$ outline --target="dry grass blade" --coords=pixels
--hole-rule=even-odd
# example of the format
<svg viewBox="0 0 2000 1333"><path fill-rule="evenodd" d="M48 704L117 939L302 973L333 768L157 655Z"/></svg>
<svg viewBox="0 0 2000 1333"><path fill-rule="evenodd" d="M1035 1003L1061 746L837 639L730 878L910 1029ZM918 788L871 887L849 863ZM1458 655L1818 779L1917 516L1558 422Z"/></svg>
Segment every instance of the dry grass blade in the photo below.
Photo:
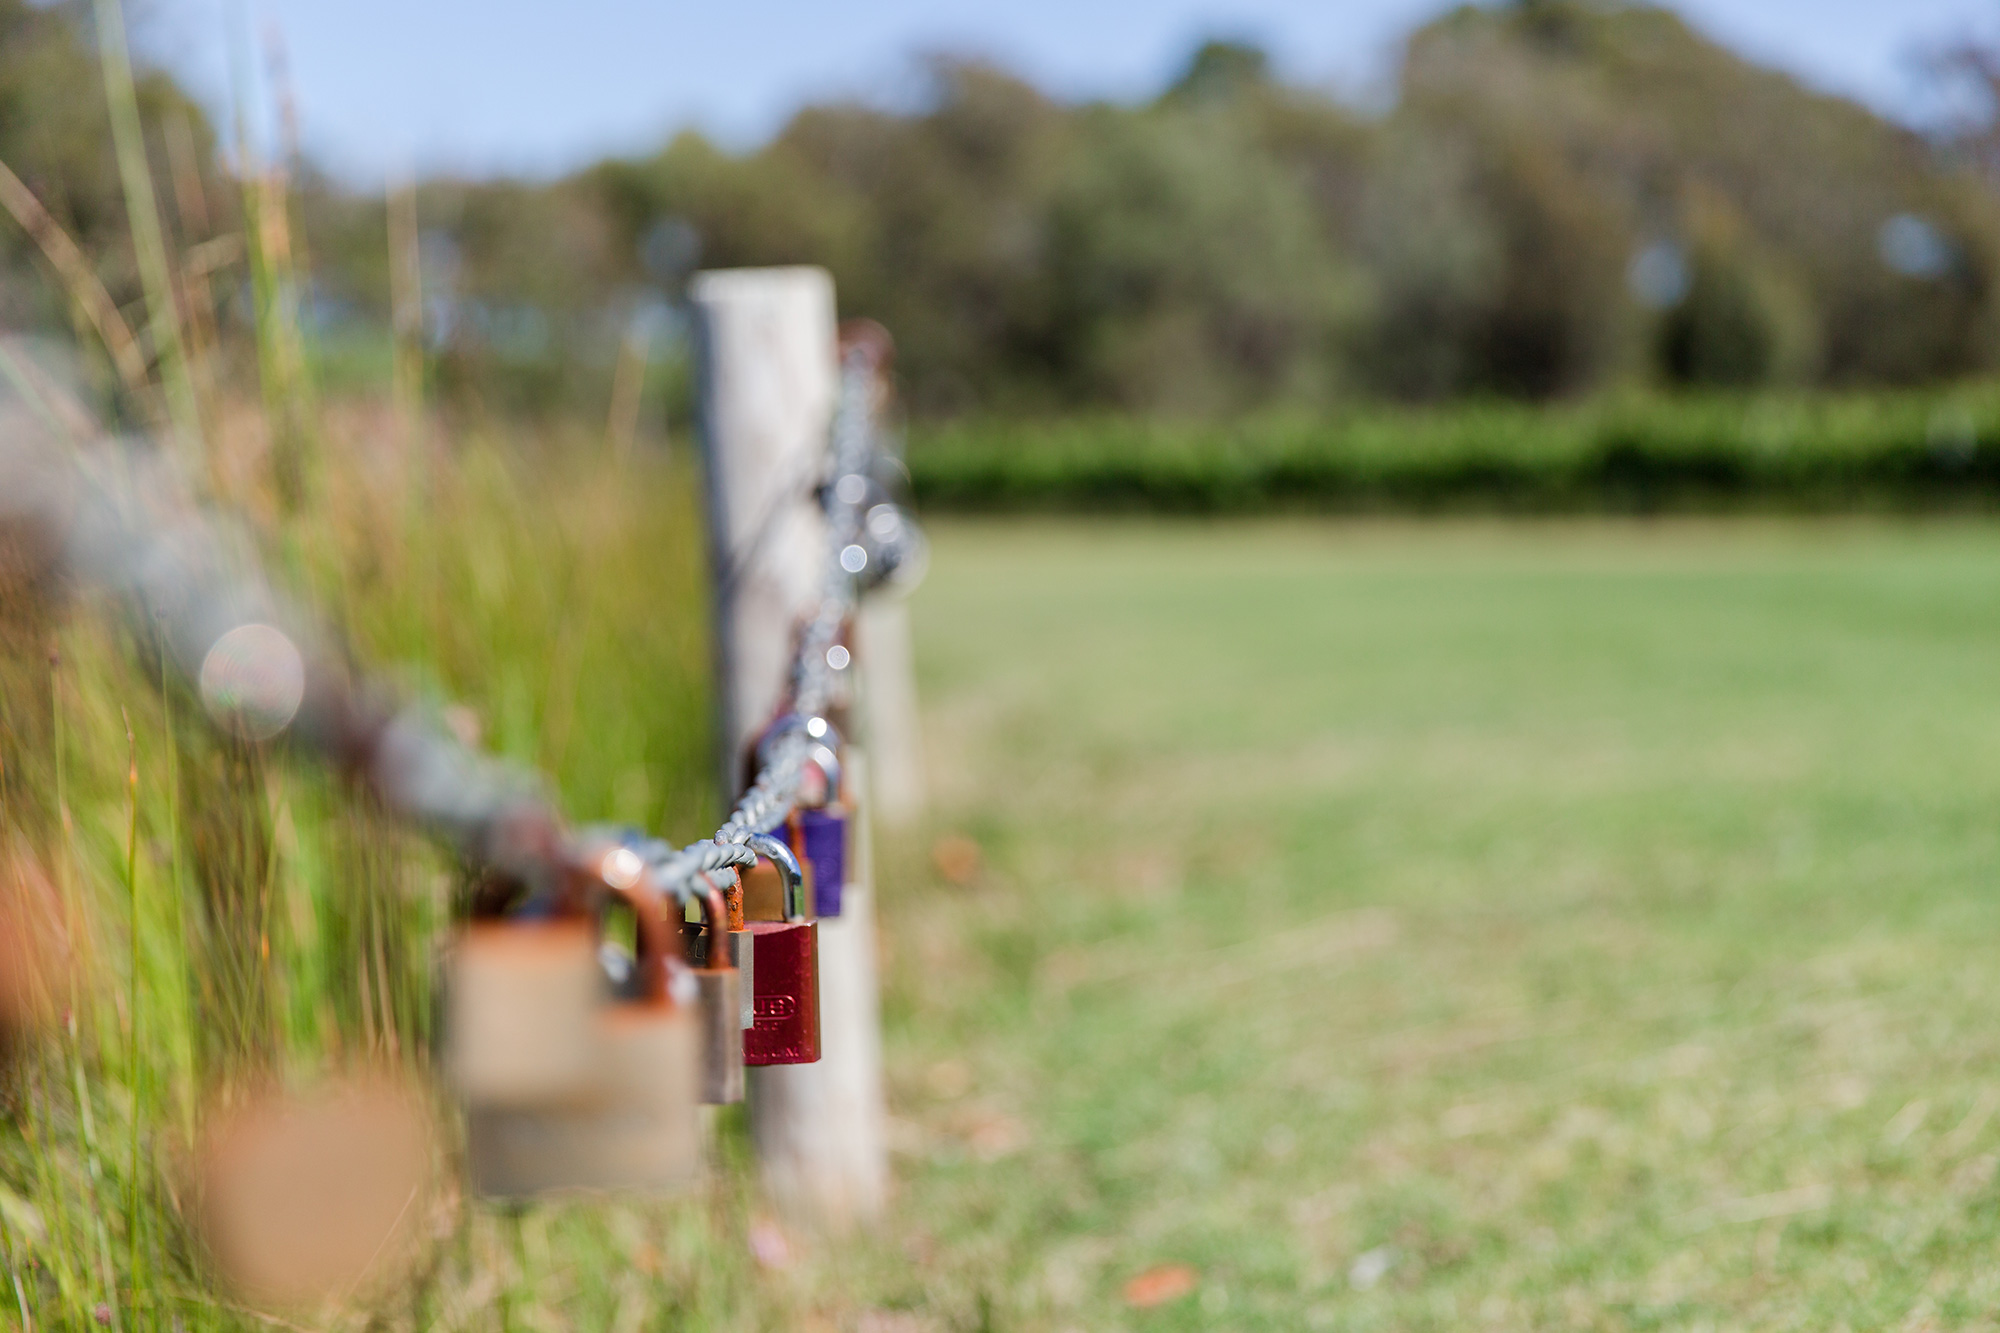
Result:
<svg viewBox="0 0 2000 1333"><path fill-rule="evenodd" d="M151 343L161 371L169 417L190 450L200 435L197 403L169 274L167 255L145 147L120 0L96 0L94 7L111 129L127 206L127 221L149 312Z"/></svg>
<svg viewBox="0 0 2000 1333"><path fill-rule="evenodd" d="M71 296L100 337L124 385L136 399L150 404L150 387L145 359L133 334L81 250L44 207L37 197L4 162L0 162L0 203L39 246Z"/></svg>

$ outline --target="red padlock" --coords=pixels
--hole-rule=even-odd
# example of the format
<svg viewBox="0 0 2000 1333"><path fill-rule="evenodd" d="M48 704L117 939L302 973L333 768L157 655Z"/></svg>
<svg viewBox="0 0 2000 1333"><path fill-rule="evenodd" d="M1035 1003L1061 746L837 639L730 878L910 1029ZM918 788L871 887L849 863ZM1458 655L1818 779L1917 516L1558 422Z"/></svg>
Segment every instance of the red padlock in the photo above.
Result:
<svg viewBox="0 0 2000 1333"><path fill-rule="evenodd" d="M786 920L747 922L755 937L754 1024L743 1033L745 1065L806 1064L821 1059L817 923L807 917L803 876L797 860L785 842L766 833L747 838L746 845L775 865L784 882Z"/></svg>

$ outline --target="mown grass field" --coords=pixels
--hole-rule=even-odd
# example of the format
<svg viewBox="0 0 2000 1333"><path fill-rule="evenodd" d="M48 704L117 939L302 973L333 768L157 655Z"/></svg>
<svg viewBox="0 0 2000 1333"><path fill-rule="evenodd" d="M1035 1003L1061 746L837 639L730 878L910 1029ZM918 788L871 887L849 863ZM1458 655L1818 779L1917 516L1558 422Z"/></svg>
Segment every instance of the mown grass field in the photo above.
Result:
<svg viewBox="0 0 2000 1333"><path fill-rule="evenodd" d="M2000 1308L2000 895L2000 528L1849 523L1197 525L961 522L936 525L936 563L915 605L938 827L976 836L986 865L971 887L948 886L911 843L889 856L890 1054L902 1190L890 1236L846 1265L837 1283L880 1329L1980 1327ZM1193 1292L1148 1310L1125 1303L1130 1278L1177 1263L1199 1274Z"/></svg>

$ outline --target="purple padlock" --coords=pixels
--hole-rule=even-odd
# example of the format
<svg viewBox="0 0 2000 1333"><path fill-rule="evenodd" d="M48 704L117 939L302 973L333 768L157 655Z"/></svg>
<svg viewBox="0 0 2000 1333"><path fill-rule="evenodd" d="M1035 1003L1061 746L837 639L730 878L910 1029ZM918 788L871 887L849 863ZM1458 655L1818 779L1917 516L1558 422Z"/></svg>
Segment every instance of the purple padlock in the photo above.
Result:
<svg viewBox="0 0 2000 1333"><path fill-rule="evenodd" d="M820 917L838 917L841 913L842 893L846 878L847 816L836 808L800 809L798 816L801 857L811 863L815 914Z"/></svg>

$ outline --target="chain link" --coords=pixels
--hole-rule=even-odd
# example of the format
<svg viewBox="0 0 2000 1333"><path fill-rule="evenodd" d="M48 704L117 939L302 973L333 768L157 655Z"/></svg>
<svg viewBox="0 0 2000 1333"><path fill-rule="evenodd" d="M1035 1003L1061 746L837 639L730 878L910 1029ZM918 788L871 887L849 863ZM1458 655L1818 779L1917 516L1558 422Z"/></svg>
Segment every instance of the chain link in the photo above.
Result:
<svg viewBox="0 0 2000 1333"><path fill-rule="evenodd" d="M886 541L869 541L869 516L877 507L893 506L876 474L883 454L875 401L880 389L879 349L874 343L857 340L843 354L839 397L831 432L830 475L819 490L828 540L819 601L801 630L789 675L791 713L803 717L821 717L840 695L850 658L840 641L852 618L861 593L904 566L917 529L897 507L894 530L884 523ZM759 771L716 834L677 852L641 851L657 884L683 898L700 890L706 875L725 866L741 867L756 859L742 844L783 824L798 804L802 784L822 742L803 727L778 730L763 748Z"/></svg>
<svg viewBox="0 0 2000 1333"><path fill-rule="evenodd" d="M390 705L390 693L356 677L342 648L276 596L260 575L248 542L235 527L198 506L160 451L139 446L81 449L61 441L36 449L31 430L0 436L0 533L40 556L35 581L92 585L114 594L140 640L200 693L216 722L261 737L282 733L369 788L387 808L449 844L464 862L518 884L531 896L553 894L575 847L537 775L469 749L423 709ZM879 363L864 343L846 352L831 442L830 476L819 489L829 538L820 599L800 634L789 677L792 710L817 717L839 696L848 659L838 649L861 592L907 562L917 529L901 512L872 539L869 514L890 504L874 474L882 458L874 409ZM757 860L745 841L781 826L796 805L819 741L801 729L771 736L755 778L714 836L677 849L660 839L626 838L661 890L685 900Z"/></svg>

